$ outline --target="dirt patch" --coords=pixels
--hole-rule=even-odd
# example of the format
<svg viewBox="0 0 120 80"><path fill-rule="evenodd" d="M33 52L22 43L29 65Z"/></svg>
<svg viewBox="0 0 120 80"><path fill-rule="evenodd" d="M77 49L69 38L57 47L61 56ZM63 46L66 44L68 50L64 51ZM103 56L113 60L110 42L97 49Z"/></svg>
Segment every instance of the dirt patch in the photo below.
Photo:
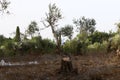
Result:
<svg viewBox="0 0 120 80"><path fill-rule="evenodd" d="M61 56L57 55L50 54L47 54L43 55L28 55L20 57L5 58L4 57L5 61L18 62L22 62L33 61L35 60L39 62L39 64L35 65L30 65L14 66L10 66L0 67L0 80L120 80L120 68L119 59L114 60L112 59L115 59L114 54L99 55L95 56L96 55L77 56L72 56L72 58L73 68L77 68L78 70L78 74L70 73L66 74L62 74L58 73L60 68L61 58Z"/></svg>

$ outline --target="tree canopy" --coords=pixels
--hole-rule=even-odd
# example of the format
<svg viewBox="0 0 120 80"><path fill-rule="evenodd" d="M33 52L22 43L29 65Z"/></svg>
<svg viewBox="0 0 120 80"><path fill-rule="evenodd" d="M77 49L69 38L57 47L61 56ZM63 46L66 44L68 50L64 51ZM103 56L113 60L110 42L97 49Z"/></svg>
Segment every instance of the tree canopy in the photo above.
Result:
<svg viewBox="0 0 120 80"><path fill-rule="evenodd" d="M70 40L72 38L73 30L73 26L71 25L65 25L65 27L61 28L61 33L63 36L67 36Z"/></svg>
<svg viewBox="0 0 120 80"><path fill-rule="evenodd" d="M33 37L33 35L37 32L39 31L39 26L38 28L37 22L33 21L29 24L27 31L27 32L31 37L32 39Z"/></svg>
<svg viewBox="0 0 120 80"><path fill-rule="evenodd" d="M83 16L82 18L73 20L73 23L76 25L79 32L80 33L87 32L85 33L90 34L94 32L95 31L95 27L94 26L96 25L96 21L93 19L86 18Z"/></svg>
<svg viewBox="0 0 120 80"><path fill-rule="evenodd" d="M62 15L60 9L54 4L49 4L49 10L47 14L46 12L46 16L44 22L43 20L43 25L44 23L45 27L51 27L52 32L56 41L57 46L58 50L60 49L61 41L61 33L59 31L58 26L58 22L61 18L62 20Z"/></svg>

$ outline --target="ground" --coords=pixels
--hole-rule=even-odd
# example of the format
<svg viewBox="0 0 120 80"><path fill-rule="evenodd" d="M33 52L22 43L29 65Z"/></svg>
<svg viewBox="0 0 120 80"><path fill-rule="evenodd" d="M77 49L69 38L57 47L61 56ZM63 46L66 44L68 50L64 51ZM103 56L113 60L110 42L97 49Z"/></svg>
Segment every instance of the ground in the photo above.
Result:
<svg viewBox="0 0 120 80"><path fill-rule="evenodd" d="M60 55L50 54L38 55L40 54L33 54L21 56L11 57L7 58L9 57L0 58L0 59L4 59L7 62L13 62L11 63L18 62L23 62L34 61L38 61L39 64L28 65L18 66L0 66L0 80L120 80L120 61L118 57L116 57L114 53L106 54L102 54L102 53L100 54L96 54L77 56L73 56L72 54L72 61L74 69L76 69L78 70L78 74L74 73L66 73L68 74L63 73L59 73L60 69L61 60L61 56Z"/></svg>

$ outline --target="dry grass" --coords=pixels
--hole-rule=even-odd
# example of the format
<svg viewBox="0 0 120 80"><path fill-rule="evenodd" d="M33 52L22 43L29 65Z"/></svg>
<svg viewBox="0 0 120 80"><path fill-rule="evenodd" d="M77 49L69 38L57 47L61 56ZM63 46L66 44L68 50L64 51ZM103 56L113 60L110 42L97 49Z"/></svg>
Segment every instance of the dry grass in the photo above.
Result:
<svg viewBox="0 0 120 80"><path fill-rule="evenodd" d="M34 65L18 66L11 66L13 67L8 66L4 67L0 67L0 80L120 80L120 60L112 54L103 54L80 56L72 56L72 59L73 67L78 69L78 74L71 73L69 74L59 74L58 72L60 67L61 57L58 55L51 55L45 54L47 55L28 55L21 57L20 56L11 58L3 58L7 61L16 62L35 61L35 60L39 62L39 64L38 65Z"/></svg>

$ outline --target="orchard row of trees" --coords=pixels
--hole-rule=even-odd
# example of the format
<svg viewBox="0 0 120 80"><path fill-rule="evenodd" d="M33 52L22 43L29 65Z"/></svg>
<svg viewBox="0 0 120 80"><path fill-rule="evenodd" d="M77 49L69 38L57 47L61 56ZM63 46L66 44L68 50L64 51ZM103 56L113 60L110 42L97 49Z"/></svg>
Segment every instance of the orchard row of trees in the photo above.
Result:
<svg viewBox="0 0 120 80"><path fill-rule="evenodd" d="M95 29L96 22L95 19L85 18L84 16L80 18L76 19L73 20L74 25L70 25L68 24L63 27L59 28L58 21L59 23L59 20L63 19L60 9L54 4L50 4L49 6L49 10L46 14L46 15L42 21L42 22L45 27L46 28L50 27L54 36L55 41L53 41L49 39L42 39L41 35L40 34L40 29L38 25L37 26L37 22L33 21L29 24L27 30L26 29L25 33L21 33L20 30L19 26L17 26L16 31L14 38L7 38L3 35L0 35L0 56L6 56L21 55L29 53L60 53L64 51L64 52L77 54L98 53L105 53L116 50L116 49L120 48L120 27L120 23L117 24L118 30L117 32L110 32L108 33L104 32L100 32ZM76 37L72 38L72 36L74 33L74 31L73 31L75 27L77 27L77 31L78 33ZM67 37L67 40L63 43L65 44L61 44L62 40L63 37ZM27 38L30 36L32 38Z"/></svg>

